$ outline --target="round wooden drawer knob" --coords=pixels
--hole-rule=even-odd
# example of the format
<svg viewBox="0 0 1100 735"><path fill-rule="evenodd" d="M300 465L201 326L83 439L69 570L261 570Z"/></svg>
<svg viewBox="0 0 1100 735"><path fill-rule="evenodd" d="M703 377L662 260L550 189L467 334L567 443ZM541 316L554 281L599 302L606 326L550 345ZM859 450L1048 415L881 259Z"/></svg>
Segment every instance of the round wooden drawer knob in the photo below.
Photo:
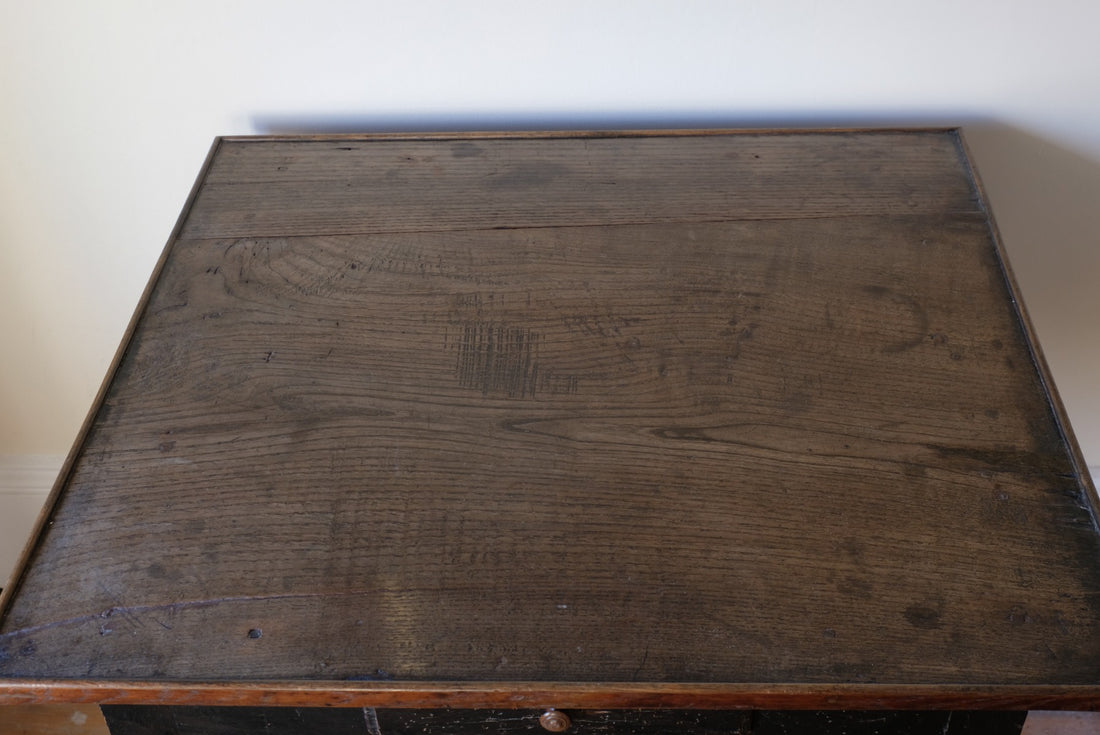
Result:
<svg viewBox="0 0 1100 735"><path fill-rule="evenodd" d="M553 709L549 709L541 715L539 721L541 725L545 730L556 733L564 732L570 728L572 723L568 715L563 712Z"/></svg>

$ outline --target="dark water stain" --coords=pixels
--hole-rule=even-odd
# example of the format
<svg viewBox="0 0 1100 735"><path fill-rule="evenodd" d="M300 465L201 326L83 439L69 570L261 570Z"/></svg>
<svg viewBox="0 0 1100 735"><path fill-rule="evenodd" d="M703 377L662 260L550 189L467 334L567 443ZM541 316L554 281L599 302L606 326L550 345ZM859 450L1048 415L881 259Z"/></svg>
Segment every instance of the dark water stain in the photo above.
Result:
<svg viewBox="0 0 1100 735"><path fill-rule="evenodd" d="M1055 441L1054 446L1043 451L1029 451L1017 449L1012 447L988 448L926 444L926 448L934 452L945 463L965 469L981 468L995 472L1011 473L1026 476L1040 476L1044 477L1067 476L1075 477L1072 466L1069 462L1068 458Z"/></svg>
<svg viewBox="0 0 1100 735"><path fill-rule="evenodd" d="M470 158L484 155L484 150L479 146L470 142L458 142L451 146L451 153L454 158Z"/></svg>
<svg viewBox="0 0 1100 735"><path fill-rule="evenodd" d="M926 604L916 604L908 607L904 612L905 617L912 627L926 630L937 629L942 627L941 617L942 613L937 609Z"/></svg>
<svg viewBox="0 0 1100 735"><path fill-rule="evenodd" d="M929 330L930 322L927 312L921 304L916 299L883 286L874 285L864 287L864 292L876 298L891 302L909 311L918 326L913 330L911 338L900 338L883 346L880 351L887 354L901 353L922 345Z"/></svg>
<svg viewBox="0 0 1100 735"><path fill-rule="evenodd" d="M837 583L837 591L846 596L862 599L871 599L873 596L873 587L869 581L853 576L849 576Z"/></svg>
<svg viewBox="0 0 1100 735"><path fill-rule="evenodd" d="M547 162L532 161L520 164L512 167L499 174L492 175L486 182L492 188L510 189L542 186L570 174L570 169L562 164Z"/></svg>

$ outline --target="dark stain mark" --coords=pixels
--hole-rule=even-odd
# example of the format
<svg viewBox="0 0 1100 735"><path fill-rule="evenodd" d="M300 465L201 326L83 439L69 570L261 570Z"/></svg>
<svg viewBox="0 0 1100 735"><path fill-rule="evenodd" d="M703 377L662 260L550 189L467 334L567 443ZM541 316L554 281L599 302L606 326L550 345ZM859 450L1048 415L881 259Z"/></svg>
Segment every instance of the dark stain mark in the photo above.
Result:
<svg viewBox="0 0 1100 735"><path fill-rule="evenodd" d="M998 410L994 409L988 409L984 411L985 416L991 419L998 419L1000 414Z"/></svg>
<svg viewBox="0 0 1100 735"><path fill-rule="evenodd" d="M823 637L829 639L835 639L837 636L836 630L828 628L823 631Z"/></svg>
<svg viewBox="0 0 1100 735"><path fill-rule="evenodd" d="M864 291L872 296L890 301L909 310L919 325L916 330L915 336L909 339L901 339L885 345L880 349L884 353L889 354L900 353L919 346L923 343L929 327L929 318L921 304L915 299L882 286L873 285L864 287Z"/></svg>
<svg viewBox="0 0 1100 735"><path fill-rule="evenodd" d="M857 538L854 537L846 539L839 547L850 556L854 560L858 562L862 562L865 551L865 546L863 542Z"/></svg>
<svg viewBox="0 0 1100 735"><path fill-rule="evenodd" d="M270 363L273 359L275 355L275 351L268 351L263 361L266 363Z"/></svg>
<svg viewBox="0 0 1100 735"><path fill-rule="evenodd" d="M783 403L785 410L788 414L797 415L803 414L809 411L813 405L813 398L809 393L803 392L794 392L784 398Z"/></svg>
<svg viewBox="0 0 1100 735"><path fill-rule="evenodd" d="M668 427L659 427L652 429L651 433L661 439L680 441L694 441L711 443L728 444L743 446L757 446L746 442L735 441L721 437L720 432L730 427L721 426L715 427L690 427L670 426Z"/></svg>
<svg viewBox="0 0 1100 735"><path fill-rule="evenodd" d="M460 142L453 145L451 149L452 156L455 158L466 158L475 157L483 155L483 149L475 144L470 142Z"/></svg>
<svg viewBox="0 0 1100 735"><path fill-rule="evenodd" d="M1015 606L1006 613L1005 620L1015 626L1019 626L1031 623L1033 620L1026 609L1020 606Z"/></svg>
<svg viewBox="0 0 1100 735"><path fill-rule="evenodd" d="M1039 475L1048 477L1069 471L1068 457L1063 453L1054 454L1025 451L1008 447L987 449L968 447L925 444L926 448L934 452L943 460L961 465L966 469L974 469L974 465L993 472L1017 473L1023 475Z"/></svg>
<svg viewBox="0 0 1100 735"><path fill-rule="evenodd" d="M913 627L927 630L942 628L941 613L938 609L925 605L912 605L905 609L904 614L907 620Z"/></svg>
<svg viewBox="0 0 1100 735"><path fill-rule="evenodd" d="M492 393L502 393L510 397L534 396L539 379L538 352L538 335L529 329L510 327L500 324L476 322L464 326L460 340L456 345L458 351L456 369L459 383L462 387L479 390L485 395Z"/></svg>
<svg viewBox="0 0 1100 735"><path fill-rule="evenodd" d="M166 305L161 307L157 307L153 312L154 315L158 316L162 314L187 308L189 304L188 300L183 300L176 303Z"/></svg>
<svg viewBox="0 0 1100 735"><path fill-rule="evenodd" d="M919 479L927 477L928 472L926 467L920 464L908 463L904 463L902 466L902 472L905 477L911 479Z"/></svg>
<svg viewBox="0 0 1100 735"><path fill-rule="evenodd" d="M742 425L722 425L710 427L695 427L677 426L659 427L652 429L651 433L661 439L679 441L701 442L725 445L750 447L760 449L766 449L773 448L764 443L757 443L741 440L742 430Z"/></svg>
<svg viewBox="0 0 1100 735"><path fill-rule="evenodd" d="M515 166L499 174L491 174L488 183L491 188L511 189L543 186L569 173L568 167L553 162L530 162Z"/></svg>
<svg viewBox="0 0 1100 735"><path fill-rule="evenodd" d="M388 681L393 680L394 676L387 671L382 669L377 669L375 673L371 674L366 674L351 676L345 678L346 681Z"/></svg>
<svg viewBox="0 0 1100 735"><path fill-rule="evenodd" d="M872 586L868 581L854 577L849 576L837 584L837 591L844 595L861 599L870 599L872 596Z"/></svg>
<svg viewBox="0 0 1100 735"><path fill-rule="evenodd" d="M719 336L728 338L733 337L730 347L730 351L728 357L730 361L740 358L742 345L745 342L753 339L754 333L759 326L757 323L751 323L739 330L731 329L725 329L719 332ZM732 326L736 326L738 320L732 319L728 322Z"/></svg>
<svg viewBox="0 0 1100 735"><path fill-rule="evenodd" d="M261 629L259 628L249 629L247 635L249 639L257 639L261 638L263 634Z"/></svg>

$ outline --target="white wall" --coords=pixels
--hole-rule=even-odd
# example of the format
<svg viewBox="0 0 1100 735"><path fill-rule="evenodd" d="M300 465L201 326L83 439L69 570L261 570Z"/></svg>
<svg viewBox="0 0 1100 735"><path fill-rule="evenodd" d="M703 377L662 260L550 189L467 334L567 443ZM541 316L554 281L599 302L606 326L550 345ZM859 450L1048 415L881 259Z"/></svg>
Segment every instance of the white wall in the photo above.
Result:
<svg viewBox="0 0 1100 735"><path fill-rule="evenodd" d="M1100 4L1075 0L927 0L918 4L865 0L738 2L556 0L550 3L350 0L181 2L10 0L0 23L0 456L59 455L67 451L214 135L314 129L633 127L914 123L965 125L1041 341L1090 465L1100 463L1100 205L1100 67L1095 50Z"/></svg>

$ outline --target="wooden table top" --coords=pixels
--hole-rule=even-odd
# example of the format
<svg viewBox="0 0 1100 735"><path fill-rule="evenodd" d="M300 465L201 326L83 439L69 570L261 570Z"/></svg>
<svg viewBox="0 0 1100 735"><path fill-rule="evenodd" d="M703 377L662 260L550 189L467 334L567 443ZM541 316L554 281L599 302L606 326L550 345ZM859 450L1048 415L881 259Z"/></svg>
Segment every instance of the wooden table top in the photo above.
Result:
<svg viewBox="0 0 1100 735"><path fill-rule="evenodd" d="M1 608L0 702L57 701L444 706L1100 707L1100 545L1091 484L1033 339L957 130L520 134L218 139Z"/></svg>

